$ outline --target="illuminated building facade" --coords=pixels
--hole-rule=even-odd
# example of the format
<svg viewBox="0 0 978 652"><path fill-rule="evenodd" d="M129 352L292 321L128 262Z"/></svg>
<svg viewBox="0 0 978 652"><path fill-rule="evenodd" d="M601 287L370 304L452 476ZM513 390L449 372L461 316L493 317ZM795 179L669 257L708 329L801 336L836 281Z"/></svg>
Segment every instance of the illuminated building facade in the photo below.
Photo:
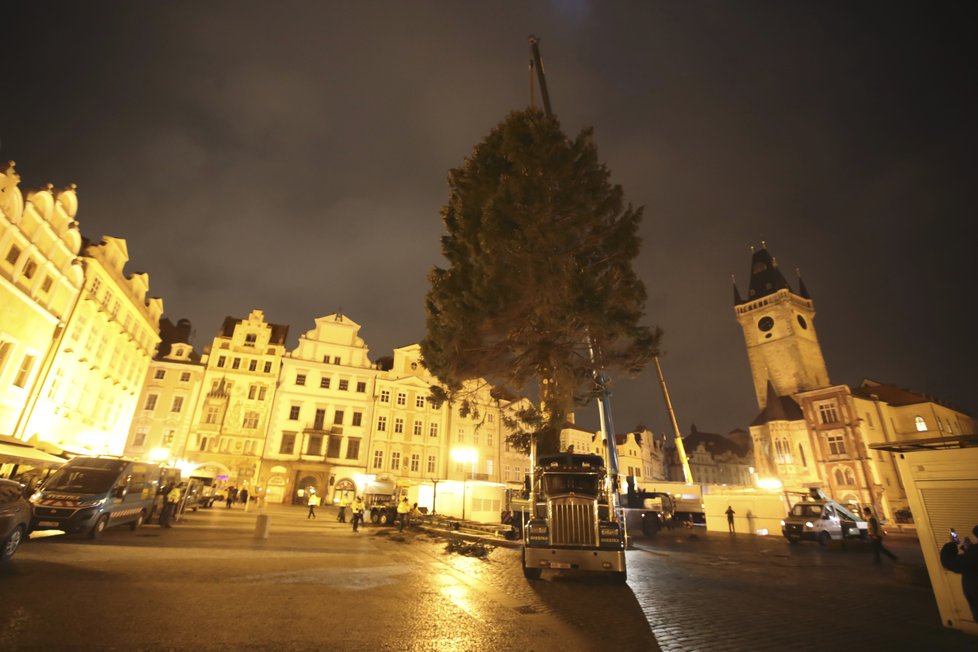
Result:
<svg viewBox="0 0 978 652"><path fill-rule="evenodd" d="M338 501L343 494L352 499L365 473L377 367L369 360L367 345L359 335L360 325L342 314L332 314L315 320L315 328L301 335L296 348L284 356L268 436L261 477L267 481L267 500L271 502L304 502L311 489L327 500Z"/></svg>
<svg viewBox="0 0 978 652"><path fill-rule="evenodd" d="M869 450L868 444L950 434L974 433L973 418L923 394L865 380L858 388L830 383L815 330L813 302L800 278L795 293L779 270L776 260L763 248L753 253L749 295L745 301L734 286L735 316L743 331L760 414L750 426L758 476L776 476L788 490L803 492L814 485L825 489L834 499L858 507L871 506L889 519L908 506L907 496L890 452Z"/></svg>
<svg viewBox="0 0 978 652"><path fill-rule="evenodd" d="M84 286L60 337L56 338L51 363L42 376L38 400L29 413L23 435L77 453L122 455L146 370L159 342L159 322L163 307L162 299L148 296L149 280L146 273L125 273L125 267L130 259L125 239L106 236L98 243L83 241L80 258L84 272Z"/></svg>
<svg viewBox="0 0 978 652"><path fill-rule="evenodd" d="M26 203L19 188L19 178L11 162L0 174L0 434L27 439L33 434L27 428L27 421L37 402L43 379L84 282L84 273L78 258L82 241L75 218L77 211L77 197L73 188L57 191L48 188L29 193Z"/></svg>
<svg viewBox="0 0 978 652"><path fill-rule="evenodd" d="M253 310L246 319L227 317L203 358L205 369L184 458L198 469L193 474L213 477L219 485L227 484L252 491L257 481L276 385L285 348L289 326L266 323L262 310Z"/></svg>
<svg viewBox="0 0 978 652"><path fill-rule="evenodd" d="M157 354L150 363L132 421L125 451L127 456L172 464L183 459L191 430L193 416L204 374L204 367L190 342L191 324L184 318L175 325L164 317L160 323L161 340Z"/></svg>

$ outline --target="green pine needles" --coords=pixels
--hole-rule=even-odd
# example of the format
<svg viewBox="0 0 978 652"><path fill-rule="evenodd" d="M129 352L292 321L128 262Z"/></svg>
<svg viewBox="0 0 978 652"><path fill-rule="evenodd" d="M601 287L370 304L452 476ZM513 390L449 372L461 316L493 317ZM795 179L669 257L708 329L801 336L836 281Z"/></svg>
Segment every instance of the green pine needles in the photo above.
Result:
<svg viewBox="0 0 978 652"><path fill-rule="evenodd" d="M430 287L426 300L427 334L421 344L424 363L448 388L450 400L466 380L482 378L520 393L536 389L542 409L525 409L513 417L523 425L523 432L511 442L525 449L530 435L536 435L540 453L557 452L559 432L575 405L583 405L599 393L588 343L592 344L601 368L634 374L641 370L656 350L661 332L641 325L646 295L644 286L631 267L641 245L637 232L643 209L626 205L621 187L611 183L609 170L601 163L589 128L570 141L563 133L557 120L533 109L511 113L474 149L473 154L449 174L451 197L441 212L447 233L442 238L442 251L449 264L448 269L434 268L429 275Z"/></svg>

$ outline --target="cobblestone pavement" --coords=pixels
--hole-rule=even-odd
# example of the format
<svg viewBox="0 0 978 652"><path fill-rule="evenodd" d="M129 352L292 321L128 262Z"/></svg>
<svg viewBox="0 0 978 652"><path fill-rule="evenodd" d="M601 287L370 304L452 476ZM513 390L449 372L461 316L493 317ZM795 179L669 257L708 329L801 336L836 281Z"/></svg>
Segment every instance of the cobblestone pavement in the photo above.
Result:
<svg viewBox="0 0 978 652"><path fill-rule="evenodd" d="M628 585L610 584L600 577L547 576L532 583L523 578L517 548L495 547L483 558L446 553L446 539L416 528L402 534L387 526L368 526L356 536L323 508L318 520L306 520L302 508L270 507L270 537L254 538L256 513L213 508L189 515L170 531L150 525L135 533L112 530L97 544L57 537L28 542L0 575L0 649L200 649L560 651L593 650L816 650L830 646L869 649L975 650L977 639L941 627L915 539L892 537L888 544L901 558L901 566L874 566L867 546L789 545L779 537L760 538L679 531L637 541L628 554Z"/></svg>

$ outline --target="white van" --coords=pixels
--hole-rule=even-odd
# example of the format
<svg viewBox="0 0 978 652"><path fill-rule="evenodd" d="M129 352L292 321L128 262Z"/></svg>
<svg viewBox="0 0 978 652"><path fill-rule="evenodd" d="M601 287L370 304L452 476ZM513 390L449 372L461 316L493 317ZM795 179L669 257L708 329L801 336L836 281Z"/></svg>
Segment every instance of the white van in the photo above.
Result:
<svg viewBox="0 0 978 652"><path fill-rule="evenodd" d="M867 538L868 524L839 503L828 499L797 502L781 523L783 536L792 544L802 540L813 540L822 545L831 540L841 540L845 538Z"/></svg>

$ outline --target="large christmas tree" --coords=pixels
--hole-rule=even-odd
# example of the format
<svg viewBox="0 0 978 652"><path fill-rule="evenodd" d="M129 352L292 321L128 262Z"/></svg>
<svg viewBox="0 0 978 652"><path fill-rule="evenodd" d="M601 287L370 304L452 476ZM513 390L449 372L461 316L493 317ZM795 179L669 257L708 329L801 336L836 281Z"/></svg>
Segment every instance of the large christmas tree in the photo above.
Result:
<svg viewBox="0 0 978 652"><path fill-rule="evenodd" d="M521 393L536 384L542 410L519 415L530 426L515 443L525 448L527 436L536 435L539 452L557 452L559 433L575 404L584 404L600 390L594 379L595 366L637 373L652 357L660 334L639 323L644 314L645 288L631 267L641 244L636 232L643 212L625 204L622 187L611 183L609 170L600 163L590 128L568 140L556 119L532 109L510 113L476 148L460 167L450 171L451 198L441 212L447 233L442 237L442 251L450 266L432 269L426 302L428 334L421 344L425 365L452 390L460 389L464 380L483 377Z"/></svg>

